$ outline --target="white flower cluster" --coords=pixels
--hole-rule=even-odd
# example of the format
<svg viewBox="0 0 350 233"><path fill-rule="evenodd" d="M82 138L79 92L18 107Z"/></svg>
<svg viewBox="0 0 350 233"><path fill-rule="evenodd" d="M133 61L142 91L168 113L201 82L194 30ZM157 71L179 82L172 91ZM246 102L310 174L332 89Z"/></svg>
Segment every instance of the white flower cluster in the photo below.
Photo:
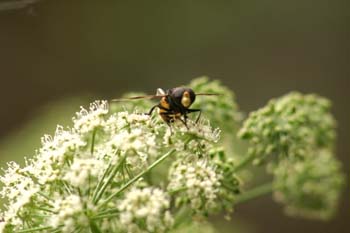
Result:
<svg viewBox="0 0 350 233"><path fill-rule="evenodd" d="M134 170L139 169L145 168L148 164L150 162L154 160L157 154L158 148L156 141L157 141L155 133L153 131L151 122L149 116L144 114L130 114L126 112L120 112L113 116L108 120L105 128L111 132L112 132L110 140L104 145L102 151L104 150L115 151L116 149L127 155L126 160L126 164L132 166Z"/></svg>
<svg viewBox="0 0 350 233"><path fill-rule="evenodd" d="M216 207L216 200L221 187L220 180L220 175L215 170L213 166L210 166L206 160L200 160L190 163L185 163L175 164L171 170L169 176L170 182L167 189L171 192L175 192L179 190L185 190L184 195L180 195L176 201L180 204L183 202L189 202L194 212L206 212Z"/></svg>
<svg viewBox="0 0 350 233"><path fill-rule="evenodd" d="M61 174L62 168L65 164L67 160L72 160L73 156L82 152L87 143L81 137L78 132L68 129L64 130L62 126L58 126L55 133L54 138L49 135L45 135L42 139L42 147L38 151L36 156L32 159L27 162L27 169L29 173L37 179L40 184L46 184L47 182L51 182L57 179Z"/></svg>
<svg viewBox="0 0 350 233"><path fill-rule="evenodd" d="M90 132L98 127L100 127L104 125L104 120L103 116L107 114L108 112L108 105L107 101L95 101L94 103L90 104L90 111L87 110L82 107L81 106L81 111L76 114L76 117L73 118L74 125L74 129L78 131L83 134L86 133Z"/></svg>
<svg viewBox="0 0 350 233"><path fill-rule="evenodd" d="M177 129L174 133L169 129L164 136L163 143L166 145L174 146L179 152L187 152L191 154L196 153L202 153L201 148L205 148L207 150L216 145L220 138L221 129L217 128L212 128L208 120L202 119L197 123L193 121L187 121L188 128L186 128L182 122L175 122L173 128Z"/></svg>
<svg viewBox="0 0 350 233"><path fill-rule="evenodd" d="M89 223L89 220L85 213L84 204L80 196L74 194L61 198L57 196L53 204L53 210L56 214L52 216L49 220L49 225L55 228L61 227L61 232L73 232L80 228L88 227Z"/></svg>
<svg viewBox="0 0 350 233"><path fill-rule="evenodd" d="M186 196L193 209L203 211L214 206L220 185L219 176L212 165L207 164L203 159L214 145L219 140L220 130L211 128L208 121L201 121L197 124L188 118L189 129L175 121L171 129L160 119L143 114L123 112L109 113L107 101L96 101L90 105L89 110L81 109L73 119L73 128L65 128L58 126L53 137L46 135L42 138L42 145L33 158L26 160L26 165L22 168L14 162L9 163L0 180L3 185L0 194L5 201L4 209L0 215L0 231L5 233L19 231L32 232L36 230L55 232L114 232L122 230L126 232L164 232L170 229L174 221L170 210L176 210L169 205L173 199L178 199L177 194L171 195L159 188L170 181L169 189L187 187L187 191L179 193L181 197ZM169 172L169 165L183 161L170 176L164 175ZM183 157L191 154L191 158L197 158L197 162L184 163ZM142 175L146 186L139 188L135 184ZM170 156L167 163L162 163L164 155ZM150 172L154 166L159 166L155 171Z"/></svg>
<svg viewBox="0 0 350 233"><path fill-rule="evenodd" d="M103 161L92 158L76 158L73 162L69 168L65 173L63 177L63 180L67 182L74 187L76 187L82 189L88 189L89 187L89 182L91 179L91 177L100 177L105 167L105 165Z"/></svg>
<svg viewBox="0 0 350 233"><path fill-rule="evenodd" d="M119 221L120 221L122 227L128 232L138 233L145 232L164 232L170 228L173 223L173 219L169 211L170 204L170 200L169 196L164 193L161 189L155 188L145 188L141 189L137 188L134 188L125 195L125 199L120 202L118 206L119 211L121 212Z"/></svg>
<svg viewBox="0 0 350 233"><path fill-rule="evenodd" d="M10 224L15 225L21 224L22 220L19 218L18 214L21 212L22 208L30 202L32 197L39 191L39 186L29 177L25 175L25 171L19 167L19 165L13 162L8 163L9 168L5 171L5 175L0 178L0 180L3 184L3 188L0 192L1 197L9 200L6 206L6 211L3 215L4 221Z"/></svg>

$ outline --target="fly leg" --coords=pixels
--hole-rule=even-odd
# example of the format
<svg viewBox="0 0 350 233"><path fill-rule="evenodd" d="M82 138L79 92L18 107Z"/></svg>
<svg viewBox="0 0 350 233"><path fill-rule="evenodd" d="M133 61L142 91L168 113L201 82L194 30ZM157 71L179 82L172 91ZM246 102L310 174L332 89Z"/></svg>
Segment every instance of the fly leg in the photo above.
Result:
<svg viewBox="0 0 350 233"><path fill-rule="evenodd" d="M199 113L195 122L197 124L200 118L201 114L201 109L189 109L188 108L187 113L198 112L199 112ZM185 119L187 117L185 113Z"/></svg>
<svg viewBox="0 0 350 233"><path fill-rule="evenodd" d="M158 103L157 105L155 105L150 109L148 113L145 113L150 116L156 107L159 107Z"/></svg>
<svg viewBox="0 0 350 233"><path fill-rule="evenodd" d="M161 112L159 113L162 118L166 123L168 126L170 130L171 135L173 134L171 124L172 121L173 123L174 119L173 119L169 116L173 114L172 111L169 110L165 112ZM164 110L167 110L163 108L158 106L160 108Z"/></svg>
<svg viewBox="0 0 350 233"><path fill-rule="evenodd" d="M184 124L188 131L189 129L189 128L187 124L187 118L188 118L186 114L184 114L184 119L180 118L182 117L179 118L182 123Z"/></svg>
<svg viewBox="0 0 350 233"><path fill-rule="evenodd" d="M187 124L187 116L185 112L184 115L184 119L181 118L181 115L177 115L177 114L170 110L169 111L161 113L161 115L166 116L162 119L167 119L165 120L168 124L168 125L178 119L184 124L187 129L188 131L189 129L189 128Z"/></svg>

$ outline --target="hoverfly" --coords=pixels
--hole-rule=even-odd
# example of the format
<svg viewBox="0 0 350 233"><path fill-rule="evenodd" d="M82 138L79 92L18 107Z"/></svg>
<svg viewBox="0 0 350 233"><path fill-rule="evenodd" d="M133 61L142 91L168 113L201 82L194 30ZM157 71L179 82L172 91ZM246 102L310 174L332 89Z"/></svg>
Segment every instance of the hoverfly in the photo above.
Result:
<svg viewBox="0 0 350 233"><path fill-rule="evenodd" d="M197 123L199 121L201 114L201 109L190 109L190 107L194 102L197 96L201 95L205 95L209 96L220 95L213 93L195 93L191 88L183 87L175 87L165 91L158 87L156 95L136 96L128 98L122 99L113 99L112 101L130 100L141 99L160 99L159 103L153 106L146 115L151 115L156 108L160 109L158 112L161 117L163 121L167 123L170 128L172 123L176 121L176 120L180 120L186 127L188 129L187 121L188 117L187 115L194 112L199 112L199 113L195 122Z"/></svg>

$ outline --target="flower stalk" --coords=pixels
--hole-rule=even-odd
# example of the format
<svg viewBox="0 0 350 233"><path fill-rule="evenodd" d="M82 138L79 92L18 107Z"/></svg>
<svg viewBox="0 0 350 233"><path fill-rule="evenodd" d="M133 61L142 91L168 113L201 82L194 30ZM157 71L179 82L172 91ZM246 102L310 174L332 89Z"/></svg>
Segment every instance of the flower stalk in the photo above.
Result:
<svg viewBox="0 0 350 233"><path fill-rule="evenodd" d="M260 197L261 196L272 193L274 189L273 190L273 185L270 181L269 183L263 184L253 188L253 189L246 191L239 195L237 197L235 201L236 204L240 204L246 202Z"/></svg>
<svg viewBox="0 0 350 233"><path fill-rule="evenodd" d="M110 185L113 179L116 175L122 168L124 164L126 158L124 155L118 165L113 168L105 183L102 184L103 181L109 168L108 166L97 186L96 187L93 198L93 203L96 205L98 203L102 196L108 185Z"/></svg>
<svg viewBox="0 0 350 233"><path fill-rule="evenodd" d="M125 184L116 192L112 194L103 201L98 207L99 208L107 204L115 197L119 195L125 190L137 181L143 176L149 172L156 166L159 164L165 159L171 155L177 150L173 149L172 149L157 160L146 169L131 179Z"/></svg>

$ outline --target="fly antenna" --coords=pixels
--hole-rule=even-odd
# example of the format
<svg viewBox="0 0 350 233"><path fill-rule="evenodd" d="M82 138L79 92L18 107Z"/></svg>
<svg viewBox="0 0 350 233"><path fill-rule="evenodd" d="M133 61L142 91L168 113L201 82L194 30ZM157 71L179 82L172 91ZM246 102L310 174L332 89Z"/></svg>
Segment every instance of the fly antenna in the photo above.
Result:
<svg viewBox="0 0 350 233"><path fill-rule="evenodd" d="M196 95L209 96L219 96L223 94L213 93L196 93Z"/></svg>

